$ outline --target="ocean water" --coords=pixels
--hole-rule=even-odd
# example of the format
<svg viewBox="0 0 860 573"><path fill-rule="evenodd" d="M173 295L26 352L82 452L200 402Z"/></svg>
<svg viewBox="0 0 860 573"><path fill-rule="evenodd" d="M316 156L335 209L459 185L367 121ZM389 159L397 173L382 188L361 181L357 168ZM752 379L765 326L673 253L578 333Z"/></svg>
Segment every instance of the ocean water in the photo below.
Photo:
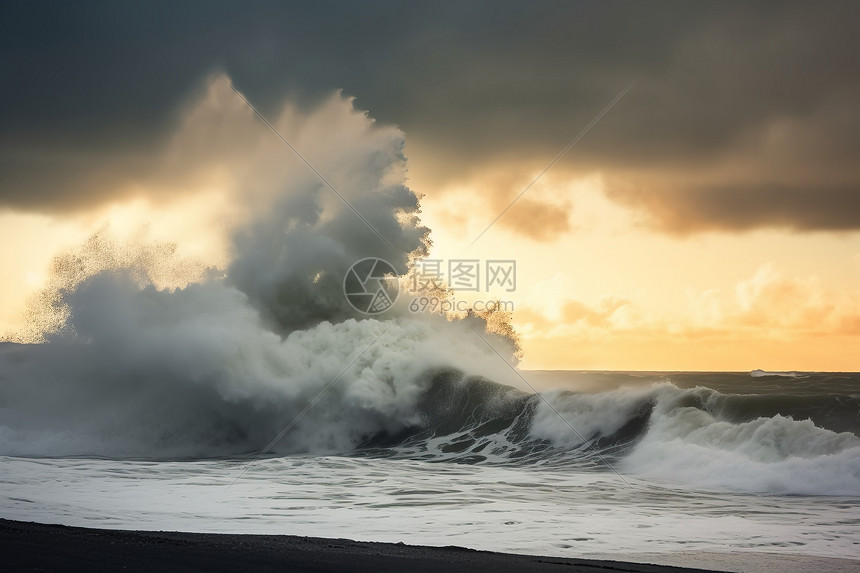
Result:
<svg viewBox="0 0 860 573"><path fill-rule="evenodd" d="M337 452L212 456L155 459L77 455L4 456L0 510L5 518L94 527L213 532L279 533L435 545L457 545L504 552L584 557L606 557L744 571L800 570L852 571L860 565L860 374L523 372L524 379L542 392L535 395L485 380L449 372L436 374L416 404L419 415L414 426L376 433L351 449Z"/></svg>
<svg viewBox="0 0 860 573"><path fill-rule="evenodd" d="M665 373L517 372L517 339L506 313L463 312L455 316L415 312L405 289L383 313L368 317L346 297L350 267L371 257L383 258L405 283L415 260L430 256L431 231L421 223L419 197L406 186L405 138L397 129L378 125L345 98L335 99L313 111L289 111L273 122L340 193L333 197L314 172L287 165L278 146L245 166L224 165L238 183L224 237L229 257L217 270L179 257L180 248L139 238L118 241L105 229L54 261L45 288L34 297L24 326L0 342L0 515L7 518L100 527L298 534L464 546L492 550L570 556L613 556L751 570L798 570L798 559L817 558L814 570L856 568L860 555L860 377L856 374L786 373ZM197 117L220 130L205 138L179 138L186 152L202 140L230 141L237 128L221 119L232 101L243 123L252 115L224 82L216 80Z"/></svg>

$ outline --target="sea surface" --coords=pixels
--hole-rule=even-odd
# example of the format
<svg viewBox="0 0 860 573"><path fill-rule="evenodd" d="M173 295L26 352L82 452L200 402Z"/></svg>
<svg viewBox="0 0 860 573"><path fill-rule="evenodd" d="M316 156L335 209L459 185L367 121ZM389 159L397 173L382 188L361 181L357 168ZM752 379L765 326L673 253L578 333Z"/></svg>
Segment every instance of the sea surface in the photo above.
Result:
<svg viewBox="0 0 860 573"><path fill-rule="evenodd" d="M604 557L742 571L857 571L860 559L860 375L841 373L685 373L524 371L524 382L540 391L535 394L455 372L437 373L416 402L420 414L413 425L379 432L348 450L285 453L176 456L27 455L20 451L0 458L0 516L12 519L103 528L304 535L431 545L455 545L495 551L578 557ZM15 441L5 426L5 450L24 447L25 437Z"/></svg>

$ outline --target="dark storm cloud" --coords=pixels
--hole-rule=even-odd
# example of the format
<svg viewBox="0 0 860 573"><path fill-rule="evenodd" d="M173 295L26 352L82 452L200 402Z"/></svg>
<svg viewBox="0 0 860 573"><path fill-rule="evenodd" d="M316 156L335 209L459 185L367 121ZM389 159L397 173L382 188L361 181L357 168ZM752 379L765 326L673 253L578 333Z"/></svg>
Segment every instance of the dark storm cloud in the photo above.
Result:
<svg viewBox="0 0 860 573"><path fill-rule="evenodd" d="M804 186L736 184L727 186L716 186L669 188L654 192L644 190L628 191L615 197L619 201L645 210L654 218L653 222L661 229L674 234L687 234L697 231L717 230L740 231L766 226L802 231L817 230L851 230L860 228L860 188L856 185L845 186L817 185Z"/></svg>
<svg viewBox="0 0 860 573"><path fill-rule="evenodd" d="M187 3L112 4L108 3L4 5L0 28L0 203L9 208L47 211L86 207L110 198L121 182L145 175L187 99L207 75L222 69L267 114L287 95L308 103L337 88L358 97L358 105L383 122L399 124L426 155L423 159L439 183L465 176L497 161L543 166L631 79L640 78L635 88L554 170L629 174L629 181L608 191L617 201L647 210L663 228L688 231L707 228L737 229L776 224L797 229L860 228L860 172L853 166L860 148L860 40L855 33L860 14L857 3L616 3L612 2L462 3ZM660 183L667 177L685 184Z"/></svg>

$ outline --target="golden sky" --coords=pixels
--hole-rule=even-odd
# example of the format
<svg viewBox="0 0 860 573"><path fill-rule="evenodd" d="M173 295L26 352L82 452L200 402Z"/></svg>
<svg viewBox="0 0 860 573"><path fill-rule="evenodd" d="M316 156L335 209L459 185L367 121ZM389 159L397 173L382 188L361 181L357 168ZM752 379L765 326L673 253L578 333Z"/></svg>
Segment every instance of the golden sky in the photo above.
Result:
<svg viewBox="0 0 860 573"><path fill-rule="evenodd" d="M515 304L514 322L524 342L524 368L551 369L665 370L857 370L860 335L860 234L847 232L801 234L771 229L728 234L715 232L686 236L665 235L640 221L636 213L607 201L600 172L580 180L557 173L544 179L530 191L543 200L565 203L570 230L539 241L510 230L501 220L470 250L465 247L504 206L492 212L466 187L457 194L462 203L446 192L440 201L430 192L423 202L429 226L434 229L434 256L443 259L473 256L482 259L515 258L518 262L518 291L503 295ZM451 226L452 213L467 214ZM504 216L516 217L516 205Z"/></svg>

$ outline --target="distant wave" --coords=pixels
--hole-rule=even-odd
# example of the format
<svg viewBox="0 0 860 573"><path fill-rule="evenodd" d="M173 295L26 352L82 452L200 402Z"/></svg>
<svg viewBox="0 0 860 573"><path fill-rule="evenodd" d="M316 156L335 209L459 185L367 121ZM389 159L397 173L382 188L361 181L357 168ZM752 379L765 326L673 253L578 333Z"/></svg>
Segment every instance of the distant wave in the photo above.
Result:
<svg viewBox="0 0 860 573"><path fill-rule="evenodd" d="M750 372L750 376L755 377L779 376L784 377L788 377L795 378L799 376L798 372L794 371L766 371L757 369Z"/></svg>

